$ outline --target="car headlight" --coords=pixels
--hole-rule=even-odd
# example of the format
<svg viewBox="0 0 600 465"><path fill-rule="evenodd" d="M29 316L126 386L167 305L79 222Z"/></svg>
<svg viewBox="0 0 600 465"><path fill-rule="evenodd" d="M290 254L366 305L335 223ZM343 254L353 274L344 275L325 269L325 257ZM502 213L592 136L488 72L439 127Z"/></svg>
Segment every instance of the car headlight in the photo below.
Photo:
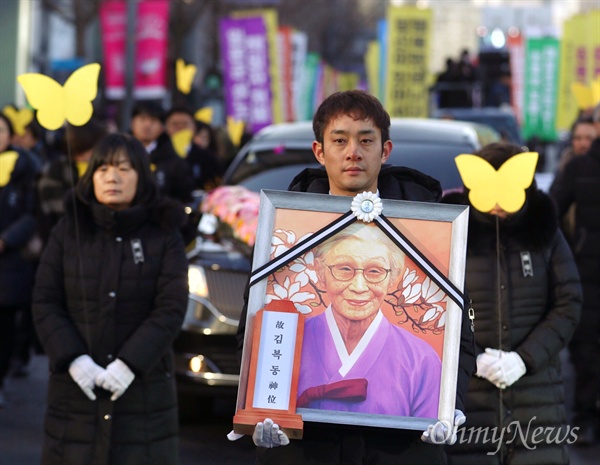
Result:
<svg viewBox="0 0 600 465"><path fill-rule="evenodd" d="M190 265L188 269L188 277L189 293L197 295L203 297L208 297L209 294L207 282L205 273L203 268L195 265Z"/></svg>

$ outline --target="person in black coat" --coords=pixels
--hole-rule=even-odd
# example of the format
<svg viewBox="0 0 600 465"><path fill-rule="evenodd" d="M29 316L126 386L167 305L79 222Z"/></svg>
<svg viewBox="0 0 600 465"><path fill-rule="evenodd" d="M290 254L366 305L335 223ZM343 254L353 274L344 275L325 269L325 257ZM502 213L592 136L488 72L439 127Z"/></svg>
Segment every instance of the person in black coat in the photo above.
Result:
<svg viewBox="0 0 600 465"><path fill-rule="evenodd" d="M191 174L194 189L204 190L207 191L214 188L220 183L220 179L223 173L219 160L208 150L199 146L192 140L181 157L186 163ZM165 119L165 132L171 139L178 131L187 130L193 134L197 131L193 113L188 108L181 106L176 106L169 111ZM174 150L171 143L170 148Z"/></svg>
<svg viewBox="0 0 600 465"><path fill-rule="evenodd" d="M549 191L557 206L559 218L564 218L574 204L575 210L573 234L570 238L571 245L581 278L583 290L583 308L581 321L569 346L570 356L575 369L575 391L574 395L576 416L574 423L581 428L577 444L587 444L600 440L600 365L598 361L600 356L600 202L600 104L594 110L593 121L597 134L587 154L575 157L557 175Z"/></svg>
<svg viewBox="0 0 600 465"><path fill-rule="evenodd" d="M418 171L402 167L382 166L388 158L392 148L389 132L390 120L388 114L376 98L363 91L353 90L333 94L324 101L316 112L313 122L315 137L313 152L325 169L309 169L302 172L292 181L289 190L295 191L350 196L367 191L378 192L380 198L429 202L438 202L441 197L441 187L438 181ZM304 424L303 440L292 441L268 418L256 425L253 440L257 446L257 463L266 464L307 465L311 464L344 465L370 463L375 465L424 463L431 464L445 464L444 444L451 444L456 438L452 431L445 430L441 422L431 426L424 432L314 423ZM473 336L465 316L462 327L454 431L465 420L462 411L466 387L475 367ZM247 309L243 309L238 330L238 349L242 350ZM238 437L230 434L231 439Z"/></svg>
<svg viewBox="0 0 600 465"><path fill-rule="evenodd" d="M39 265L33 297L34 322L40 341L48 355L50 372L42 464L174 465L178 463L178 420L172 349L171 345L182 324L187 302L187 261L179 228L183 219L180 206L170 199L159 200L151 174L147 156L141 144L129 135L113 133L96 145L87 171L76 187L72 198L67 198L65 215L53 230Z"/></svg>
<svg viewBox="0 0 600 465"><path fill-rule="evenodd" d="M477 376L472 378L466 400L466 423L459 431L457 444L448 449L449 463L462 465L547 464L568 464L567 444L571 444L578 432L566 425L565 398L559 353L568 343L579 320L581 309L581 289L577 269L567 243L560 230L551 199L537 188L534 182L526 191L524 204L514 213L507 213L497 204L488 212L480 212L473 206L470 211L467 250L466 285L475 313L475 339L477 351ZM477 154L486 160L497 170L509 159L523 151L520 146L504 143L493 143L482 148ZM444 196L443 202L470 206L469 192L454 192Z"/></svg>
<svg viewBox="0 0 600 465"><path fill-rule="evenodd" d="M30 312L31 299L36 257L33 241L37 228L35 183L41 168L41 162L33 153L11 146L11 141L14 134L11 122L4 114L0 113L0 155L2 162L0 176L0 408L4 403L3 382L9 370L15 343L15 318L18 312L25 314Z"/></svg>
<svg viewBox="0 0 600 465"><path fill-rule="evenodd" d="M175 153L168 135L164 131L165 113L161 106L151 101L145 101L137 103L132 113L131 126L131 134L142 143L150 158L152 174L157 185L160 195L174 199L182 203L192 202L193 180L186 163Z"/></svg>

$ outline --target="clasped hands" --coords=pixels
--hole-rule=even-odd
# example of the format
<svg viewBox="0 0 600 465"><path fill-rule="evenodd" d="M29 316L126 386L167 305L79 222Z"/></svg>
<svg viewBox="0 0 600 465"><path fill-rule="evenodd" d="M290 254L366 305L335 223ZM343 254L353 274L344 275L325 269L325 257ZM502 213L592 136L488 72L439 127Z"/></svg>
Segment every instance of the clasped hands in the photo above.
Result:
<svg viewBox="0 0 600 465"><path fill-rule="evenodd" d="M466 417L461 410L455 409L453 425L449 428L448 422L439 421L431 425L422 433L421 440L427 443L440 445L444 444L451 445L455 443L457 439L457 428L466 421ZM272 419L267 418L262 422L257 423L252 438L257 447L271 448L288 445L290 441L288 437ZM235 433L232 430L227 436L229 440L233 441L242 437L243 435Z"/></svg>
<svg viewBox="0 0 600 465"><path fill-rule="evenodd" d="M478 355L476 361L477 367L477 371L476 375L486 379L500 389L504 389L510 386L523 376L526 372L526 367L521 357L515 352L508 352L496 349L486 348L484 352Z"/></svg>
<svg viewBox="0 0 600 465"><path fill-rule="evenodd" d="M91 400L96 400L96 396L93 390L95 385L111 392L112 392L111 400L116 401L127 389L135 377L135 375L123 361L117 359L107 365L106 369L96 364L89 355L81 355L74 360L70 365L68 371L72 378L79 386L86 396Z"/></svg>

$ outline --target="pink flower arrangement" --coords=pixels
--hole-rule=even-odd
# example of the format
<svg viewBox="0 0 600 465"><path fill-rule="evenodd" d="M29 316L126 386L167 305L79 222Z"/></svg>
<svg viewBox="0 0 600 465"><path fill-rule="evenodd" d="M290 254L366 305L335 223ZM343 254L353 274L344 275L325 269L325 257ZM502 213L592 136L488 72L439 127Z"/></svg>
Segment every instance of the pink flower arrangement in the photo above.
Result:
<svg viewBox="0 0 600 465"><path fill-rule="evenodd" d="M215 215L221 222L230 226L233 232L234 237L251 246L254 245L258 220L258 212L260 195L241 186L221 186L211 191L203 201L201 207L202 213L209 213Z"/></svg>

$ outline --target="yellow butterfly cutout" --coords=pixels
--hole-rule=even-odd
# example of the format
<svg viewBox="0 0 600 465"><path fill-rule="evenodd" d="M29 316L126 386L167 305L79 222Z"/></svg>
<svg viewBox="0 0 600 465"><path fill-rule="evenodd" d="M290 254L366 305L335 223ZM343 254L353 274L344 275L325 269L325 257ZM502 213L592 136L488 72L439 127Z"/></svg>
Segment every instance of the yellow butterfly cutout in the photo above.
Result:
<svg viewBox="0 0 600 465"><path fill-rule="evenodd" d="M193 135L193 131L189 129L183 129L173 134L171 137L172 144L175 151L181 158L185 158L187 155L187 150L191 143Z"/></svg>
<svg viewBox="0 0 600 465"><path fill-rule="evenodd" d="M213 112L213 108L211 107L204 107L202 108L197 110L194 115L194 118L199 121L204 122L208 124L212 124Z"/></svg>
<svg viewBox="0 0 600 465"><path fill-rule="evenodd" d="M81 126L89 121L93 113L92 101L97 97L98 79L100 68L100 64L94 63L82 67L74 71L63 86L48 76L36 73L30 73L19 75L16 79L21 85L31 106L37 110L37 118L39 123L48 130L55 130L61 127L65 120L76 126Z"/></svg>
<svg viewBox="0 0 600 465"><path fill-rule="evenodd" d="M15 134L20 135L24 135L26 126L32 121L34 115L32 109L24 108L19 110L11 106L6 106L2 111L10 120L12 124Z"/></svg>
<svg viewBox="0 0 600 465"><path fill-rule="evenodd" d="M156 164L152 163L151 162L150 167L151 172L155 172L157 168Z"/></svg>
<svg viewBox="0 0 600 465"><path fill-rule="evenodd" d="M514 213L521 209L525 201L525 191L532 183L538 158L538 152L524 152L510 158L496 171L490 163L478 156L470 154L462 154L456 157L455 161L464 184L470 190L469 199L473 207L482 212L490 212L497 204L508 213Z"/></svg>
<svg viewBox="0 0 600 465"><path fill-rule="evenodd" d="M185 94L189 94L191 91L192 83L196 73L197 69L196 65L191 64L185 65L184 60L180 58L176 60L176 76L177 86L178 90Z"/></svg>
<svg viewBox="0 0 600 465"><path fill-rule="evenodd" d="M232 117L228 116L227 119L227 131L230 139L235 146L239 146L241 141L242 136L244 131L244 125L245 125L244 121L236 120Z"/></svg>
<svg viewBox="0 0 600 465"><path fill-rule="evenodd" d="M579 82L572 83L571 90L577 102L578 108L581 110L586 110L595 107L600 101L600 77L590 85L592 86L587 86Z"/></svg>
<svg viewBox="0 0 600 465"><path fill-rule="evenodd" d="M76 161L75 163L77 170L79 178L80 179L82 178L86 171L88 167L88 162L86 161Z"/></svg>
<svg viewBox="0 0 600 465"><path fill-rule="evenodd" d="M19 156L18 152L14 151L7 151L0 154L0 187L6 186L10 180L12 172L14 168L16 162Z"/></svg>

